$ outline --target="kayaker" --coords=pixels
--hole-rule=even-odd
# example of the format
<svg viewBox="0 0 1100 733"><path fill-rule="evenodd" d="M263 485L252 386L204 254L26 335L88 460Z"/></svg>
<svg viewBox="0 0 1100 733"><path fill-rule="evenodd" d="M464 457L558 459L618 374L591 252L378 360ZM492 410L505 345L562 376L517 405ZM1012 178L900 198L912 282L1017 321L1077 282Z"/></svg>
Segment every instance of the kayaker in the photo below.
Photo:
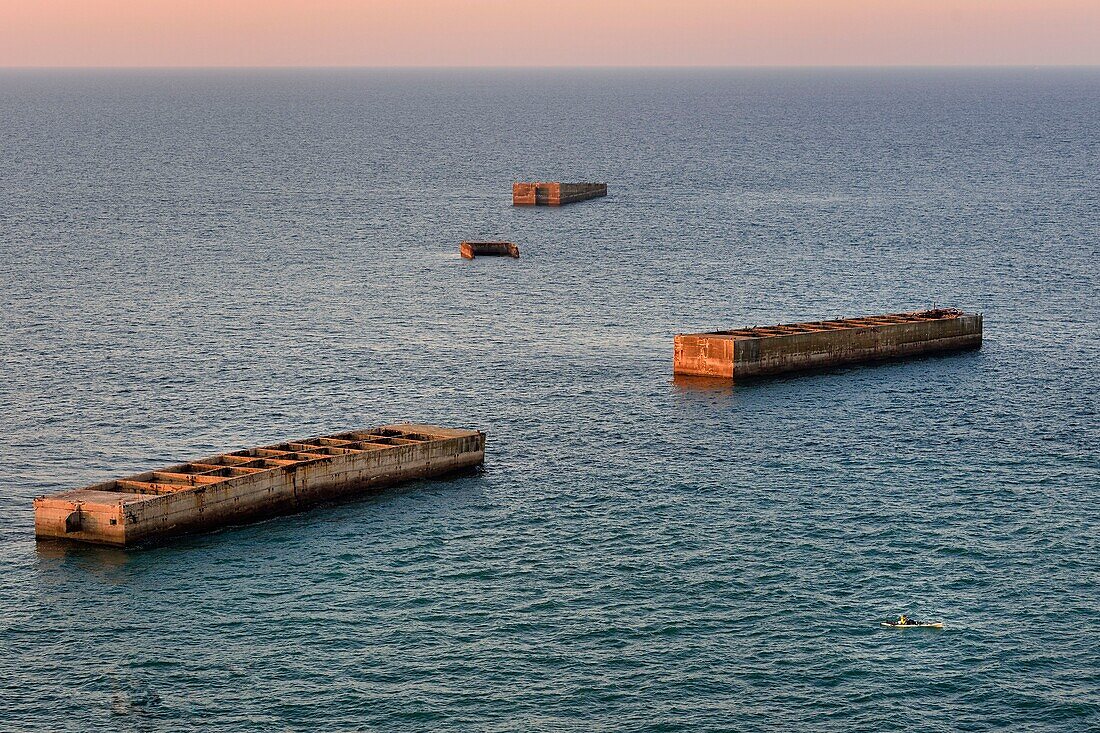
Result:
<svg viewBox="0 0 1100 733"><path fill-rule="evenodd" d="M904 614L899 615L898 624L899 625L903 626L911 624L912 622L910 618Z"/></svg>

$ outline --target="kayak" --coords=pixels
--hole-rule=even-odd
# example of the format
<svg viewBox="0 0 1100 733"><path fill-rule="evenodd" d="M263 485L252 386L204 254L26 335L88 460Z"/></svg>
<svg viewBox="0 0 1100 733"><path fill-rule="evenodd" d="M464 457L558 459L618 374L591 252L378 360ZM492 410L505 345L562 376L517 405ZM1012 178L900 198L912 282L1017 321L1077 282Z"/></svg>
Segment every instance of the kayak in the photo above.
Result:
<svg viewBox="0 0 1100 733"><path fill-rule="evenodd" d="M906 624L902 624L895 622L882 622L881 626L885 627L898 628L943 628L944 624L941 622L913 622Z"/></svg>

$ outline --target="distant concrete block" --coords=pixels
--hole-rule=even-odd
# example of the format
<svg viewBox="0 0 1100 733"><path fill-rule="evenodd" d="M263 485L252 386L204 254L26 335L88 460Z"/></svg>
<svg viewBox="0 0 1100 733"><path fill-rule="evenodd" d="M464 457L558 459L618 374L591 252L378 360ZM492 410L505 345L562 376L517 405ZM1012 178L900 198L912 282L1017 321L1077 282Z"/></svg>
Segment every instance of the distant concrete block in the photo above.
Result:
<svg viewBox="0 0 1100 733"><path fill-rule="evenodd" d="M510 242L476 242L464 241L460 243L460 253L463 258L472 259L479 255L484 256L507 256L515 258L519 258L519 250L518 246Z"/></svg>
<svg viewBox="0 0 1100 733"><path fill-rule="evenodd" d="M559 206L607 195L607 184L601 183L577 183L540 182L536 183L513 183L513 206L532 206L536 205L553 206Z"/></svg>

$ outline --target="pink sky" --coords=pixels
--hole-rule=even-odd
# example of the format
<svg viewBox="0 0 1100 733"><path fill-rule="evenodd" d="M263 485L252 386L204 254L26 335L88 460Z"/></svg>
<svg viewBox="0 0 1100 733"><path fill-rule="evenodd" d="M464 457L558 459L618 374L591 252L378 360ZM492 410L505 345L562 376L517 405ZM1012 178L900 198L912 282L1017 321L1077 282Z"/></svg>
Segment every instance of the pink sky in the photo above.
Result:
<svg viewBox="0 0 1100 733"><path fill-rule="evenodd" d="M326 0L0 0L0 66L308 66L841 65L1100 64L1100 0Z"/></svg>

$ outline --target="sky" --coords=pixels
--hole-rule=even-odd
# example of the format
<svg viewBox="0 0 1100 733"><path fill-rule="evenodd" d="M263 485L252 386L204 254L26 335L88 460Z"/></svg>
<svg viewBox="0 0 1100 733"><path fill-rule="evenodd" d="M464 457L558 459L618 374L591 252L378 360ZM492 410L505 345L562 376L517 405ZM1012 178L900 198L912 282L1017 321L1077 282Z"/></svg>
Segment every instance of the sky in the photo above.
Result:
<svg viewBox="0 0 1100 733"><path fill-rule="evenodd" d="M673 66L1100 65L1100 0L0 0L0 67L85 66Z"/></svg>

